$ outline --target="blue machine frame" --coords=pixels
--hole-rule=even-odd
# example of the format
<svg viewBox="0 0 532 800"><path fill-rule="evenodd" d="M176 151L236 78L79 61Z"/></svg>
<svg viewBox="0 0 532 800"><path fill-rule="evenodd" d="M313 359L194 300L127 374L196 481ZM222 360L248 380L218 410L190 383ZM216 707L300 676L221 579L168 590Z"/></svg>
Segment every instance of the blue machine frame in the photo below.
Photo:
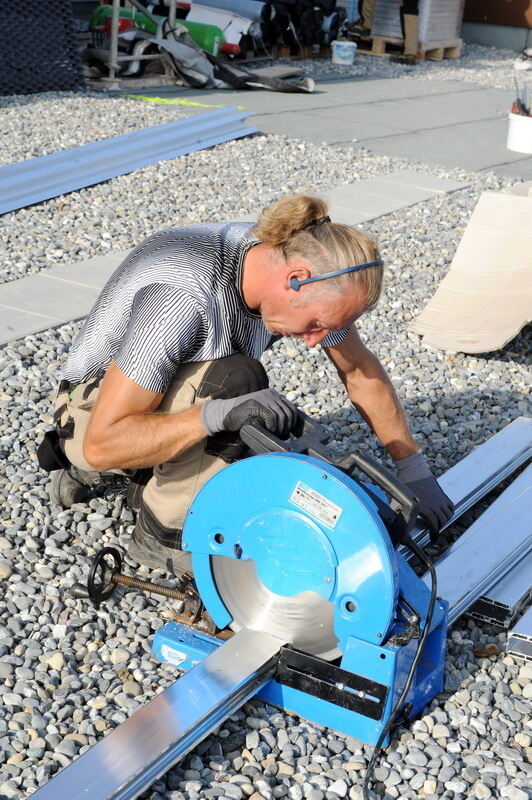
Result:
<svg viewBox="0 0 532 800"><path fill-rule="evenodd" d="M373 496L381 490L363 485L322 460L296 453L268 453L235 463L210 479L191 505L184 528L184 548L192 553L193 569L201 597L219 628L232 624L232 616L217 590L210 557L217 556L240 560L253 559L260 580L273 593L287 597L312 589L333 606L334 631L341 656L333 663L284 647L277 674L257 695L261 699L370 744L375 744L402 690L416 650L419 633L424 627L431 591L394 548ZM443 688L445 643L447 631L447 603L437 600L429 634L407 701L407 716L415 716ZM156 633L153 648L157 657L186 671L224 641L171 622Z"/></svg>

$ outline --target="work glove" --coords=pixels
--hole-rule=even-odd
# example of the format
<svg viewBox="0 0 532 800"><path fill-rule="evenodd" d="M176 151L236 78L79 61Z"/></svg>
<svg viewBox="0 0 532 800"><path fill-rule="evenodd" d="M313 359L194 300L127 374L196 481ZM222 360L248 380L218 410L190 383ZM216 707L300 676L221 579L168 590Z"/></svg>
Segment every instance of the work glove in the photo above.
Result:
<svg viewBox="0 0 532 800"><path fill-rule="evenodd" d="M286 439L297 418L297 408L274 390L268 388L233 398L225 399L210 399L203 404L201 410L201 422L209 436L222 431L239 431L243 425L256 420L269 431Z"/></svg>
<svg viewBox="0 0 532 800"><path fill-rule="evenodd" d="M425 517L431 531L431 540L452 516L454 509L454 505L440 487L429 467L425 458L420 451L402 459L394 461L398 478L417 496L420 502L419 513Z"/></svg>

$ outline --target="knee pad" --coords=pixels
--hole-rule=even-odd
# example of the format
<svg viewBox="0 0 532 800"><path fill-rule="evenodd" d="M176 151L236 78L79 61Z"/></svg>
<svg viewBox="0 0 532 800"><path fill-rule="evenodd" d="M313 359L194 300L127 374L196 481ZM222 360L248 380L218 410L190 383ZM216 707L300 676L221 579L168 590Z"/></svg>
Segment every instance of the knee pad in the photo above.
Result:
<svg viewBox="0 0 532 800"><path fill-rule="evenodd" d="M203 398L208 397L215 399L226 399L235 397L268 388L269 384L266 372L262 364L258 361L242 354L238 354L214 361L206 372L197 390L197 397ZM222 432L207 438L205 449L206 453L222 458L226 462L230 463L243 457L248 450L241 440L238 433Z"/></svg>
<svg viewBox="0 0 532 800"><path fill-rule="evenodd" d="M217 399L228 399L269 387L268 377L262 364L257 360L242 354L238 354L213 361L211 365L207 370L197 389L197 397L203 398L210 397Z"/></svg>

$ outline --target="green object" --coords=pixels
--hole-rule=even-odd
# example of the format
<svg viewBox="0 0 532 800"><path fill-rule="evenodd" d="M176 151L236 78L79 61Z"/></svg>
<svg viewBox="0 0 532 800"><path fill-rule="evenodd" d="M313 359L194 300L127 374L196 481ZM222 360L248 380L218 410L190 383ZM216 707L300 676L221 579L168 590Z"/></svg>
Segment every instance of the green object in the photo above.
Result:
<svg viewBox="0 0 532 800"><path fill-rule="evenodd" d="M221 45L226 42L221 29L216 26L182 20L176 20L179 24L186 28L192 38L201 48L215 56L219 55ZM141 12L134 8L121 8L118 19L132 19L136 28L153 34L157 34L157 27L151 19ZM90 18L90 29L102 28L105 24L106 19L112 18L112 6L98 6L93 12ZM168 17L154 15L162 24Z"/></svg>

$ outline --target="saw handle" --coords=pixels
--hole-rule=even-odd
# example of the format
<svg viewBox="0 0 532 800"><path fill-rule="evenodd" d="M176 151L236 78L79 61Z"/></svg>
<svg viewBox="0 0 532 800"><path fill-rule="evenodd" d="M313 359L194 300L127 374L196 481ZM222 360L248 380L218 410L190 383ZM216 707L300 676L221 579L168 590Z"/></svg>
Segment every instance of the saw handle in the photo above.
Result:
<svg viewBox="0 0 532 800"><path fill-rule="evenodd" d="M298 409L296 422L287 439L282 439L269 431L252 416L240 429L240 438L250 449L255 454L260 454L272 452L306 452L309 446L319 447L328 436L320 425Z"/></svg>
<svg viewBox="0 0 532 800"><path fill-rule="evenodd" d="M386 468L368 456L353 453L342 463L338 465L350 475L355 467L363 472L376 484L394 499L400 506L400 512L405 524L404 535L412 527L419 513L419 500L408 487ZM396 535L401 538L400 533L396 530Z"/></svg>

